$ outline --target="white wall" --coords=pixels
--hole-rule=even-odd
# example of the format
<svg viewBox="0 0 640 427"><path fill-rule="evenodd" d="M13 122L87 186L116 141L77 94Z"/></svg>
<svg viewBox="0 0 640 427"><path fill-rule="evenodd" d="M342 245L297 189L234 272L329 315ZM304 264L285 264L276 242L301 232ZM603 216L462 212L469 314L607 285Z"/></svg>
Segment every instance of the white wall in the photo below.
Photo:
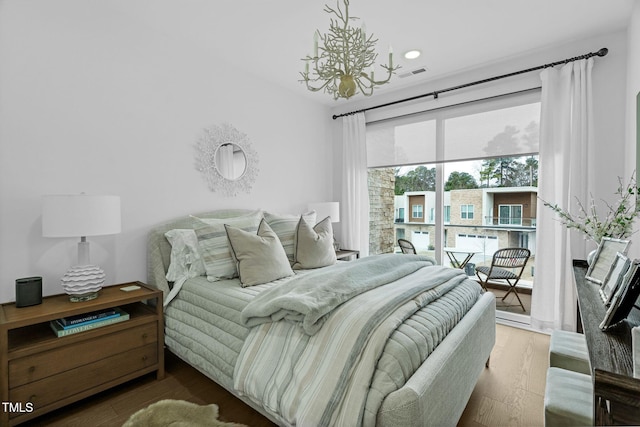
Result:
<svg viewBox="0 0 640 427"><path fill-rule="evenodd" d="M332 200L332 148L328 110L263 81L254 73L237 70L208 51L205 43L197 44L166 31L160 31L106 7L101 2L36 0L0 2L0 302L14 301L14 279L34 275L44 276L44 294L60 293L59 277L77 260L76 240L41 237L41 195L63 193L117 194L121 196L123 229L120 235L90 238L92 261L106 269L109 284L146 279L146 233L152 225L182 215L221 208L260 208L300 213L310 201ZM203 128L226 121L247 134L259 156L259 175L251 193L228 198L209 191L195 167L195 142Z"/></svg>
<svg viewBox="0 0 640 427"><path fill-rule="evenodd" d="M629 21L628 32L627 86L626 97L627 114L626 139L627 145L625 169L627 180L635 171L637 180L639 171L637 168L640 163L636 157L640 155L637 145L637 134L640 130L637 127L637 117L640 113L637 108L637 102L636 98L640 92L640 2L635 2L633 11ZM640 225L637 220L635 226L636 233L632 238L632 242L635 241L629 248L629 256L635 258L640 258L640 244L638 230L640 230Z"/></svg>
<svg viewBox="0 0 640 427"><path fill-rule="evenodd" d="M620 165L625 163L627 138L625 130L627 102L627 33L622 31L567 43L529 52L494 63L404 89L395 93L380 91L379 95L341 105L332 110L331 114L339 114L422 94L562 60L598 50L603 47L610 49L608 55L602 58L596 58L593 70L594 132L598 146L592 154L593 194L596 199L603 198L611 203L618 184L617 177L625 174ZM441 95L435 102L432 97L366 112L367 121L382 119L395 114L426 110L454 103L532 87L540 86L539 71L499 81ZM340 165L341 139L341 118L334 121L333 132L335 144L334 157L336 165ZM341 193L339 176L341 169L337 168L334 190L337 199ZM635 74L640 76L640 58L635 58L637 63ZM636 84L640 87L640 77L636 77Z"/></svg>

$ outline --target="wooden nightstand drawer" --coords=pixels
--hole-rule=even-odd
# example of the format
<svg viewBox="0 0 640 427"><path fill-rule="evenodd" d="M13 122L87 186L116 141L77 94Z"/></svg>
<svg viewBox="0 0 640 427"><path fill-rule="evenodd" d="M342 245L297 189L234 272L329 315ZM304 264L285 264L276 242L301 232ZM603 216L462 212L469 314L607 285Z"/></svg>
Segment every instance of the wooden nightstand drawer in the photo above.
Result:
<svg viewBox="0 0 640 427"><path fill-rule="evenodd" d="M127 329L103 336L98 340L90 339L66 346L10 361L9 366L9 385L10 389L85 365L99 359L108 357L120 353L125 349L130 349L157 342L157 323L149 323L144 325Z"/></svg>
<svg viewBox="0 0 640 427"><path fill-rule="evenodd" d="M9 390L9 400L15 402L32 402L35 408L42 408L73 395L112 381L131 373L142 371L147 367L155 365L158 361L158 346L154 343L118 354L66 371Z"/></svg>
<svg viewBox="0 0 640 427"><path fill-rule="evenodd" d="M40 305L18 308L14 303L0 304L0 401L9 403L5 410L0 411L0 426L13 426L146 374L155 372L157 380L164 378L164 335L162 301L163 295L161 291L151 288L140 282L133 282L101 288L98 299L82 302L69 302L69 296L64 294L45 297ZM122 321L59 337L50 327L50 321L64 317L84 315L116 307L130 316ZM134 290L124 292L120 289L136 285ZM21 411L26 406L31 410Z"/></svg>

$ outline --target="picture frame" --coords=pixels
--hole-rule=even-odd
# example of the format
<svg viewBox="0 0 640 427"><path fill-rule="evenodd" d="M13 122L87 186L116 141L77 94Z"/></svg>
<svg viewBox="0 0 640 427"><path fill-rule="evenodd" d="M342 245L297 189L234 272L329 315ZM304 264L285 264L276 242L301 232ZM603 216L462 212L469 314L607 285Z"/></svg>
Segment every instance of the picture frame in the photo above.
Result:
<svg viewBox="0 0 640 427"><path fill-rule="evenodd" d="M589 266L586 274L585 279L601 286L607 277L616 258L616 254L619 253L626 255L630 241L622 239L618 239L607 237L603 237L597 249L594 259Z"/></svg>
<svg viewBox="0 0 640 427"><path fill-rule="evenodd" d="M625 319L633 308L640 293L640 260L636 259L630 265L627 272L611 300L610 304L603 320L599 326L601 330L606 330L616 325Z"/></svg>
<svg viewBox="0 0 640 427"><path fill-rule="evenodd" d="M615 293L623 281L631 263L629 259L623 253L618 252L612 265L608 273L599 290L599 293L605 305L609 306L612 299Z"/></svg>

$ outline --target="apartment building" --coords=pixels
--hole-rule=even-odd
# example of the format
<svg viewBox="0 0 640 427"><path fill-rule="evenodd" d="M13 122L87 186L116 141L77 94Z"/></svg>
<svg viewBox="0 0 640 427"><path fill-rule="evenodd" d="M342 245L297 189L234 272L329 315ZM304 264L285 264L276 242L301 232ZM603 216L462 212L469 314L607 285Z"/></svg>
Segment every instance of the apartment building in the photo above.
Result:
<svg viewBox="0 0 640 427"><path fill-rule="evenodd" d="M537 187L500 187L496 188L463 189L444 192L442 206L444 233L443 246L466 252L475 252L474 261L488 260L497 249L508 247L526 247L535 255L536 212L537 206ZM436 196L434 191L416 191L395 197L395 225L396 239L403 238L411 241L420 253L436 250Z"/></svg>

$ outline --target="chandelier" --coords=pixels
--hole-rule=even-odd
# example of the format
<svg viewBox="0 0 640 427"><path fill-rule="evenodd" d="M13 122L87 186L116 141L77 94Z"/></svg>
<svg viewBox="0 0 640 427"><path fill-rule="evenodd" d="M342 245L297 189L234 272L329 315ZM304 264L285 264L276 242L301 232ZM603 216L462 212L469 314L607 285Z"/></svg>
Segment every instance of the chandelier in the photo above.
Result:
<svg viewBox="0 0 640 427"><path fill-rule="evenodd" d="M381 65L387 75L381 80L375 80L373 68L377 56L376 49L377 39L371 34L367 35L364 26L357 28L349 25L350 21L359 19L348 15L349 0L343 0L344 10L338 4L335 10L326 5L324 10L331 15L329 30L327 34L321 35L317 30L314 34L314 47L313 56L308 56L302 59L305 63L305 71L301 72L302 80L310 91L318 91L323 90L332 95L334 99L343 98L348 99L360 91L363 95L368 96L372 95L374 87L387 83L395 72L400 66L393 66L393 54L390 47L389 51L388 64Z"/></svg>

